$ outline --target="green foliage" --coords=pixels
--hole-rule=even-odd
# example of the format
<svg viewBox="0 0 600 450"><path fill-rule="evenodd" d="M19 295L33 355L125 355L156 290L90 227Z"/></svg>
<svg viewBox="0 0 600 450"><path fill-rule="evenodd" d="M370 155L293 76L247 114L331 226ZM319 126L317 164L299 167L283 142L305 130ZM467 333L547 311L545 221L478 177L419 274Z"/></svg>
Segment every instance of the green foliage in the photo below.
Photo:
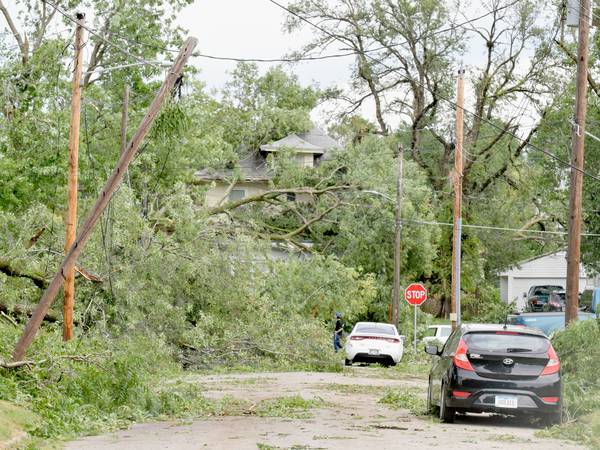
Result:
<svg viewBox="0 0 600 450"><path fill-rule="evenodd" d="M586 320L569 325L565 330L556 334L553 339L553 345L560 359L564 388L564 403L568 418L576 418L589 413L600 410L600 384L598 380L598 374L600 370L600 328L594 320Z"/></svg>
<svg viewBox="0 0 600 450"><path fill-rule="evenodd" d="M44 438L69 437L120 427L130 422L170 415L182 416L202 414L212 408L211 403L203 399L199 390L192 387L168 386L162 385L160 380L177 374L179 369L173 361L171 351L160 337L138 333L114 339L98 336L87 336L66 345L62 345L60 329L56 327L41 332L29 355L34 362L29 366L17 369L1 369L0 398L26 406L41 418L30 431L35 436ZM2 324L2 359L7 360L21 329Z"/></svg>
<svg viewBox="0 0 600 450"><path fill-rule="evenodd" d="M514 304L505 302L501 300L497 287L489 284L484 284L481 286L477 286L475 290L475 295L465 295L461 296L461 309L464 320L469 322L490 323L505 323L508 314L514 312Z"/></svg>
<svg viewBox="0 0 600 450"><path fill-rule="evenodd" d="M563 413L567 419L564 424L542 432L543 435L564 439L569 439L581 442L591 448L600 448L600 393L600 384L598 380L598 373L600 369L600 325L592 320L571 323L565 330L558 333L554 336L552 342L561 362L561 372L563 384Z"/></svg>
<svg viewBox="0 0 600 450"><path fill-rule="evenodd" d="M422 390L415 388L405 389L388 389L386 393L378 402L384 404L393 409L407 409L413 414L419 416L423 416L427 415L427 408L426 401L422 396Z"/></svg>
<svg viewBox="0 0 600 450"><path fill-rule="evenodd" d="M312 399L306 399L299 395L265 400L261 402L256 409L257 415L263 417L280 417L296 419L307 419L312 417L312 409L325 407L327 405L322 398L316 397Z"/></svg>

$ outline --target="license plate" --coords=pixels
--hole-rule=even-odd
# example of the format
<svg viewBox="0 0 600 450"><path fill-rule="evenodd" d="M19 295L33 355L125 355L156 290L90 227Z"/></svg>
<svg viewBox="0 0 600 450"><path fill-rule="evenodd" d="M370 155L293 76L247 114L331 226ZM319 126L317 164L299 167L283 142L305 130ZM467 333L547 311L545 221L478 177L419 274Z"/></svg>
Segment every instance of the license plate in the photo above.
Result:
<svg viewBox="0 0 600 450"><path fill-rule="evenodd" d="M518 397L514 396L495 396L495 406L499 408L510 408L514 409L518 407Z"/></svg>
<svg viewBox="0 0 600 450"><path fill-rule="evenodd" d="M379 350L377 349L370 349L369 352L370 355L379 355Z"/></svg>

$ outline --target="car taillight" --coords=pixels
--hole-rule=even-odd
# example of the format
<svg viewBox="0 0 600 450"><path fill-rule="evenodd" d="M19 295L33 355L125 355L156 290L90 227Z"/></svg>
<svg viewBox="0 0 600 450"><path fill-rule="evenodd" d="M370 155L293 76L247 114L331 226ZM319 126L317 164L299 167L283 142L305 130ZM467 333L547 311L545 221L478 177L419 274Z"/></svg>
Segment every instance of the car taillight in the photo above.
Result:
<svg viewBox="0 0 600 450"><path fill-rule="evenodd" d="M399 343L400 341L399 339L393 338L385 338L386 342L393 343Z"/></svg>
<svg viewBox="0 0 600 450"><path fill-rule="evenodd" d="M351 335L350 340L363 340L367 338L363 336L362 336L352 336Z"/></svg>
<svg viewBox="0 0 600 450"><path fill-rule="evenodd" d="M462 338L461 339L457 349L454 355L453 360L455 366L462 369L470 371L474 371L474 370L467 356L467 352L468 348L466 344Z"/></svg>
<svg viewBox="0 0 600 450"><path fill-rule="evenodd" d="M559 372L560 368L560 362L558 356L551 344L548 349L548 356L549 360L547 364L541 374L542 375L548 375L553 374Z"/></svg>
<svg viewBox="0 0 600 450"><path fill-rule="evenodd" d="M468 392L454 390L453 392L452 390L452 396L456 398L463 399L464 399L468 398L471 394L472 393Z"/></svg>
<svg viewBox="0 0 600 450"><path fill-rule="evenodd" d="M542 401L543 401L546 403L551 403L556 404L560 401L560 397L541 397Z"/></svg>

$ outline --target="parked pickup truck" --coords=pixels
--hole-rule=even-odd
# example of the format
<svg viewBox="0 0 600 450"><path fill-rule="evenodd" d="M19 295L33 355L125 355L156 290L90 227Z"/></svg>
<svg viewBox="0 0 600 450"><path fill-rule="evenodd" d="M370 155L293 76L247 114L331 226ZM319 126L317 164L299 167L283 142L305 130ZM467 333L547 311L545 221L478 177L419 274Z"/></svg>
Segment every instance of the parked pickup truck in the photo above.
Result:
<svg viewBox="0 0 600 450"><path fill-rule="evenodd" d="M524 326L541 329L550 338L555 332L565 328L565 312L532 312L530 313L520 313L509 315L507 319L507 324ZM580 311L578 316L579 320L587 320L594 319L598 316L594 313Z"/></svg>

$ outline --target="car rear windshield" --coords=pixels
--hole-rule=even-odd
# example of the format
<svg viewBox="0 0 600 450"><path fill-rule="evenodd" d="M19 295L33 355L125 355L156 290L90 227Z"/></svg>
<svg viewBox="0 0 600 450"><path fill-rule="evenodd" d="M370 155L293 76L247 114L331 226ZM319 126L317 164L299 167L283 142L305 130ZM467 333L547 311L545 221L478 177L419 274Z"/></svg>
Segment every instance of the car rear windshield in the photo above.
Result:
<svg viewBox="0 0 600 450"><path fill-rule="evenodd" d="M509 332L498 331L498 332L467 333L464 337L465 342L470 352L477 352L518 353L542 353L547 351L550 343L546 337Z"/></svg>
<svg viewBox="0 0 600 450"><path fill-rule="evenodd" d="M379 334L384 334L395 335L395 332L392 326L381 327L373 326L364 325L356 327L355 333Z"/></svg>
<svg viewBox="0 0 600 450"><path fill-rule="evenodd" d="M534 295L545 295L549 294L554 291L562 289L562 287L556 286L547 286L543 287L535 288Z"/></svg>

